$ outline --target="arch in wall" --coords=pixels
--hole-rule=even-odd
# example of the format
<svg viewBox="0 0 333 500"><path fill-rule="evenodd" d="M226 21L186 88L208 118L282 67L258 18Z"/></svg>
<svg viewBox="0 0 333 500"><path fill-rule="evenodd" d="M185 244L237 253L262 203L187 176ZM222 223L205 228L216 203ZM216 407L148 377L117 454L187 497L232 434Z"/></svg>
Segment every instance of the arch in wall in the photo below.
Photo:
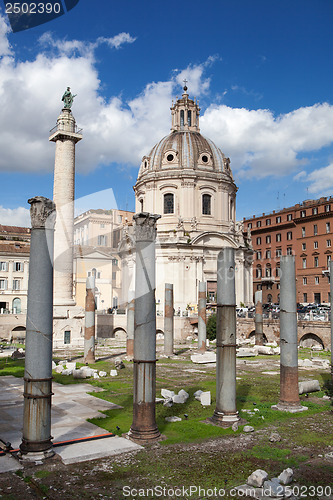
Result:
<svg viewBox="0 0 333 500"><path fill-rule="evenodd" d="M251 331L249 335L248 334L248 339L253 339L255 336L255 330ZM264 343L267 343L268 341L266 336L264 332L263 335Z"/></svg>
<svg viewBox="0 0 333 500"><path fill-rule="evenodd" d="M19 340L19 339L24 341L26 336L26 327L24 326L17 326L13 328L11 332L11 340Z"/></svg>
<svg viewBox="0 0 333 500"><path fill-rule="evenodd" d="M113 330L113 332L112 337L117 339L120 340L126 340L127 338L127 333L125 329L121 327L118 327Z"/></svg>
<svg viewBox="0 0 333 500"><path fill-rule="evenodd" d="M306 333L300 338L299 343L300 346L310 348L308 347L321 346L324 350L324 344L321 338L317 335L313 333Z"/></svg>

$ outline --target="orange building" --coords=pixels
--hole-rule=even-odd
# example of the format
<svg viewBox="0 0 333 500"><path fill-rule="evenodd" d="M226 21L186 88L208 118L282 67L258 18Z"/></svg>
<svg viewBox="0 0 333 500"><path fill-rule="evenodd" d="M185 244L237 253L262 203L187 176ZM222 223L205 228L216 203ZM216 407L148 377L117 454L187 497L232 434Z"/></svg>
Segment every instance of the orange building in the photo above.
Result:
<svg viewBox="0 0 333 500"><path fill-rule="evenodd" d="M279 303L280 285L280 256L289 254L296 256L297 299L298 303L325 303L330 302L330 289L328 273L328 269L332 254L333 224L333 197L316 200L307 200L300 204L277 211L248 218L244 218L244 232L251 231L252 242L254 251L253 272L253 290L263 290L263 302Z"/></svg>

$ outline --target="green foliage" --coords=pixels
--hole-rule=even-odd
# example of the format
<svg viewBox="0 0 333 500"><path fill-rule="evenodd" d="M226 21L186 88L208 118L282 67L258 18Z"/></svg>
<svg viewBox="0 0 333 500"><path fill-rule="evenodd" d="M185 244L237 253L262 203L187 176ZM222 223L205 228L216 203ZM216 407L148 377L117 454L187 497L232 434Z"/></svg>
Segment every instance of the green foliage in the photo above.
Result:
<svg viewBox="0 0 333 500"><path fill-rule="evenodd" d="M333 384L332 380L329 379L325 381L323 387L325 394L330 397L331 401L331 405L333 406Z"/></svg>
<svg viewBox="0 0 333 500"><path fill-rule="evenodd" d="M207 339L211 340L215 340L216 338L216 314L212 314L209 318L207 322L206 331Z"/></svg>

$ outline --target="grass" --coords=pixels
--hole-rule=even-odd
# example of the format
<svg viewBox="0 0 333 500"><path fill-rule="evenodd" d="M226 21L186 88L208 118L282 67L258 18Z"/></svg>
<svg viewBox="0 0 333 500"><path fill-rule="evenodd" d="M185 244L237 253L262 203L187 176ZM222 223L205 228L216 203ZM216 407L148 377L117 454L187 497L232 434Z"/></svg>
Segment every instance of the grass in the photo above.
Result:
<svg viewBox="0 0 333 500"><path fill-rule="evenodd" d="M17 377L22 377L24 376L24 372L25 360L23 359L17 360L13 360L10 358L1 358L0 361L0 376L4 376L11 375Z"/></svg>

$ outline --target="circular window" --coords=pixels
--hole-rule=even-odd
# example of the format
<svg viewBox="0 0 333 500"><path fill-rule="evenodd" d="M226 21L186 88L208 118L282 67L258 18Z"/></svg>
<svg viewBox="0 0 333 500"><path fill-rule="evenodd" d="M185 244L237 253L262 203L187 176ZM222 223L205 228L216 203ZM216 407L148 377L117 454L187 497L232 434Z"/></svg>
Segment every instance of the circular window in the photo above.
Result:
<svg viewBox="0 0 333 500"><path fill-rule="evenodd" d="M171 162L172 160L173 162L174 156L173 154L172 154L168 154L167 157L167 161Z"/></svg>
<svg viewBox="0 0 333 500"><path fill-rule="evenodd" d="M205 163L209 162L207 161L209 160L207 155L203 155L202 157L202 161Z"/></svg>

